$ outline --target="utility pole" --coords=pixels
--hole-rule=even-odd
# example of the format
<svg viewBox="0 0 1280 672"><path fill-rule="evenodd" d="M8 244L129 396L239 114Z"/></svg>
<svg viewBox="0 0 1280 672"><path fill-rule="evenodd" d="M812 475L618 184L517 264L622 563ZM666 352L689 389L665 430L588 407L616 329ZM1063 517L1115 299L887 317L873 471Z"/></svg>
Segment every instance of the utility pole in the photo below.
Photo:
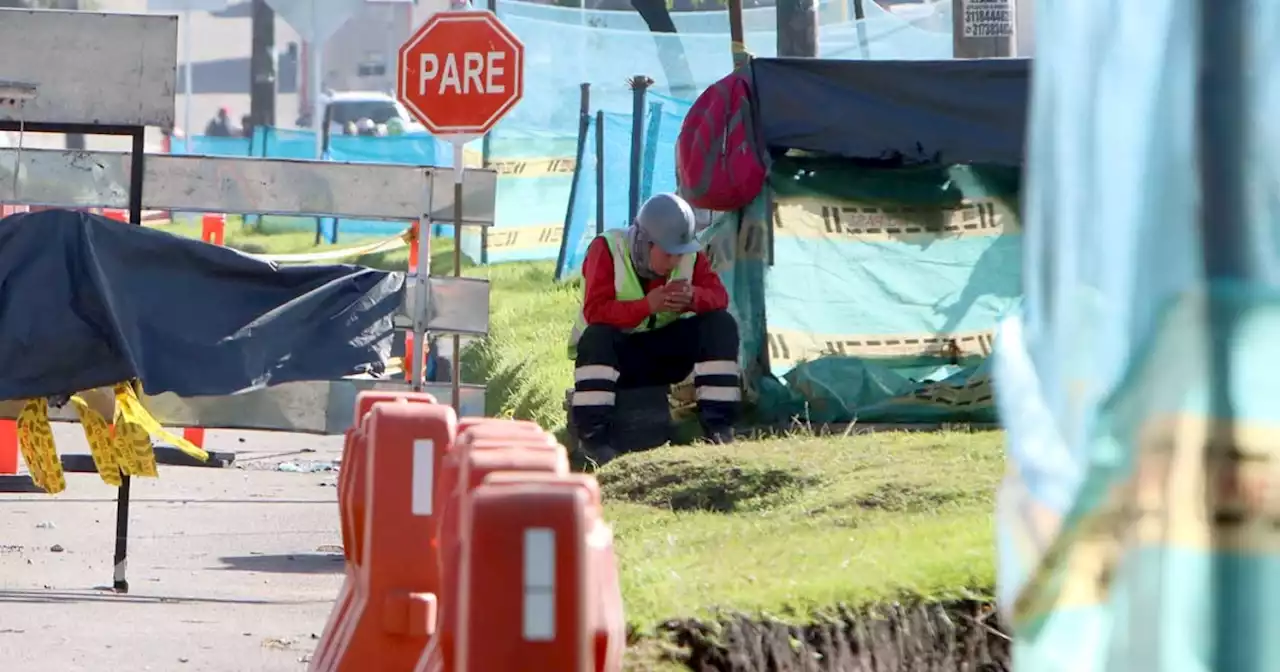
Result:
<svg viewBox="0 0 1280 672"><path fill-rule="evenodd" d="M777 41L777 54L781 57L818 57L818 17L816 0L777 0L776 5Z"/></svg>
<svg viewBox="0 0 1280 672"><path fill-rule="evenodd" d="M953 40L955 57L964 59L1010 57L1017 55L1016 44L1017 27L1016 14L1017 0L953 0Z"/></svg>
<svg viewBox="0 0 1280 672"><path fill-rule="evenodd" d="M274 43L275 37L274 27L275 13L265 0L252 0L252 47L250 67L251 72L250 93L250 114L254 126L276 126L276 87L277 81Z"/></svg>

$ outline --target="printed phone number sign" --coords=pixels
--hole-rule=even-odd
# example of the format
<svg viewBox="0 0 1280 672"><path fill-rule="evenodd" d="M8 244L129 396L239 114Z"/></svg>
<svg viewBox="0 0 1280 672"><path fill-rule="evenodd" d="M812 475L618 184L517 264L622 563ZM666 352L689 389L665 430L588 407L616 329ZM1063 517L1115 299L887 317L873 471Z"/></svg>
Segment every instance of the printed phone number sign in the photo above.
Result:
<svg viewBox="0 0 1280 672"><path fill-rule="evenodd" d="M964 0L962 4L963 20L963 34L965 38L997 38L1013 36L1015 23L1014 0Z"/></svg>

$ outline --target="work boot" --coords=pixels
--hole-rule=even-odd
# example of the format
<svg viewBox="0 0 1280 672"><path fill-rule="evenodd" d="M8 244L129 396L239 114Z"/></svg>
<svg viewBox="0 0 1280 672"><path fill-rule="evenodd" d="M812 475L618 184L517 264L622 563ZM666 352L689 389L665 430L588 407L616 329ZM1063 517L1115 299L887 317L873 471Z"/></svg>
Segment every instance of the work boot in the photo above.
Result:
<svg viewBox="0 0 1280 672"><path fill-rule="evenodd" d="M735 433L733 427L720 427L718 428L704 427L704 438L710 443L718 445L733 444L735 439Z"/></svg>
<svg viewBox="0 0 1280 672"><path fill-rule="evenodd" d="M612 447L605 443L584 443L581 446L582 451L588 463L592 470L599 469L609 462L618 457L618 454Z"/></svg>

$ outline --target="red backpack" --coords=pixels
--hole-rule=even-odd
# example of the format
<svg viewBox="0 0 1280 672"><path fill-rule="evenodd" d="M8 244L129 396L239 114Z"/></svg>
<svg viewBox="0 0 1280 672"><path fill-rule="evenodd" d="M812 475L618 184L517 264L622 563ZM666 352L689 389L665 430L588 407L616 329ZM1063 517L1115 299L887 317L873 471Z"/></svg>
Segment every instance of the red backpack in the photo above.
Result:
<svg viewBox="0 0 1280 672"><path fill-rule="evenodd" d="M676 171L681 193L693 207L724 212L739 210L751 203L764 187L767 174L763 153L758 146L751 102L750 80L740 69L721 79L698 96L684 119L676 148Z"/></svg>

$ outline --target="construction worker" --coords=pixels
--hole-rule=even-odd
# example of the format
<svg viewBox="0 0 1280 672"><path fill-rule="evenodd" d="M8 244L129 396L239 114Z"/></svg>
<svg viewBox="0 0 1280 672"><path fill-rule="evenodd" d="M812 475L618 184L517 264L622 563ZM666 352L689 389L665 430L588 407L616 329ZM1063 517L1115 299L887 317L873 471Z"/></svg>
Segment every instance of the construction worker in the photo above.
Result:
<svg viewBox="0 0 1280 672"><path fill-rule="evenodd" d="M570 420L587 456L599 465L618 456L609 437L617 389L679 384L693 372L700 422L708 440L719 443L731 442L741 395L738 363L739 335L736 321L728 310L728 294L695 238L695 219L691 206L675 194L658 194L643 204L630 228L606 231L590 243L583 265L585 288L582 310L570 340L570 355L576 363Z"/></svg>

